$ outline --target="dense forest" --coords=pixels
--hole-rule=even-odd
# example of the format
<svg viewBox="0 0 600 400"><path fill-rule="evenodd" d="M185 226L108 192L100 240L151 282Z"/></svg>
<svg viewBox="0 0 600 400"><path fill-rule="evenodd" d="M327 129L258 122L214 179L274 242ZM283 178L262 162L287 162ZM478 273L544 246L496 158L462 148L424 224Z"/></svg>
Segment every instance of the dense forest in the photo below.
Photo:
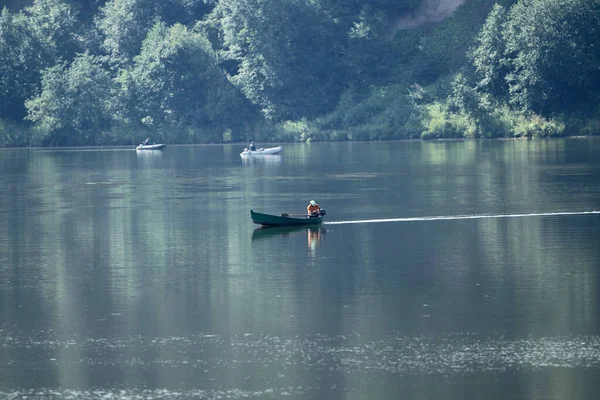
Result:
<svg viewBox="0 0 600 400"><path fill-rule="evenodd" d="M135 144L147 136L169 143L216 143L246 141L381 140L412 138L450 138L539 137L600 134L600 0L138 0L0 0L0 146L66 146Z"/></svg>

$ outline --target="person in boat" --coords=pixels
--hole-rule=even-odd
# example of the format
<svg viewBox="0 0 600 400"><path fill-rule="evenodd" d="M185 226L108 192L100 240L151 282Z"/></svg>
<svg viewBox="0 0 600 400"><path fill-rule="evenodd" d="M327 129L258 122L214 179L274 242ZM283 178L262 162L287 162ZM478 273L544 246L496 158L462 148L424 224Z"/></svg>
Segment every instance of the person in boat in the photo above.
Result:
<svg viewBox="0 0 600 400"><path fill-rule="evenodd" d="M252 151L256 151L256 147L254 143L255 142L251 142L249 146L249 150Z"/></svg>
<svg viewBox="0 0 600 400"><path fill-rule="evenodd" d="M150 139L148 138L146 138L143 143L143 145L149 145L150 143Z"/></svg>
<svg viewBox="0 0 600 400"><path fill-rule="evenodd" d="M307 207L307 213L309 217L318 217L320 214L321 209L319 205L313 200L312 199Z"/></svg>

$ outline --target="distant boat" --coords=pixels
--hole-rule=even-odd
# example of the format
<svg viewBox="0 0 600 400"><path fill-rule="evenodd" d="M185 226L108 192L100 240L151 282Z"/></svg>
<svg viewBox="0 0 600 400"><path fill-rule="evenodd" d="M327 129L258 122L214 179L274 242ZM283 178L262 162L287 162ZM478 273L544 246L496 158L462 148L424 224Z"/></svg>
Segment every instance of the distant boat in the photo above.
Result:
<svg viewBox="0 0 600 400"><path fill-rule="evenodd" d="M246 147L243 152L240 153L241 156L245 156L252 155L250 156L259 155L263 155L276 154L280 153L283 149L282 145L277 147L269 148L261 148L257 150L250 150Z"/></svg>
<svg viewBox="0 0 600 400"><path fill-rule="evenodd" d="M288 226L311 225L316 225L322 223L326 212L322 209L320 215L316 217L310 217L307 215L290 215L286 213L279 215L274 215L254 212L253 210L250 210L253 222L265 226Z"/></svg>
<svg viewBox="0 0 600 400"><path fill-rule="evenodd" d="M149 144L147 145L141 144L135 148L137 149L135 150L161 150L163 149L168 145L164 144Z"/></svg>

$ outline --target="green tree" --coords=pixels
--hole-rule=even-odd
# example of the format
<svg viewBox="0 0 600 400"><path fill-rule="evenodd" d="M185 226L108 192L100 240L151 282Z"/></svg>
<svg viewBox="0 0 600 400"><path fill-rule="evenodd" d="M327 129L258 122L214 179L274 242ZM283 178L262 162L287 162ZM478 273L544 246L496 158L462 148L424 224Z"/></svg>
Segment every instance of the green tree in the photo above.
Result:
<svg viewBox="0 0 600 400"><path fill-rule="evenodd" d="M374 9L365 5L348 31L346 39L338 41L345 47L343 61L348 70L348 75L345 79L352 80L355 85L366 87L374 84L379 85L385 84L393 69L395 62L401 62L397 57L399 53L395 42L388 37L388 23L386 15L383 11Z"/></svg>
<svg viewBox="0 0 600 400"><path fill-rule="evenodd" d="M108 131L111 123L110 100L113 90L113 82L98 58L85 53L77 56L71 64L61 63L44 71L42 78L42 91L40 95L26 102L28 113L28 119L36 124L37 138L37 144L50 145L73 145L98 144L102 142L102 133Z"/></svg>
<svg viewBox="0 0 600 400"><path fill-rule="evenodd" d="M336 25L323 9L319 7L319 3L307 0L222 0L216 7L211 19L212 23L219 31L221 56L235 84L240 87L248 99L259 106L266 117L273 120L298 119L304 116L313 117L334 107L343 88L345 75L341 61L340 49L332 38L336 37Z"/></svg>
<svg viewBox="0 0 600 400"><path fill-rule="evenodd" d="M510 67L503 35L503 31L507 20L507 12L505 8L498 4L496 4L491 11L476 39L476 46L469 53L469 58L475 70L476 82L476 86L480 89L498 97L504 97L508 95L508 85L505 79Z"/></svg>
<svg viewBox="0 0 600 400"><path fill-rule="evenodd" d="M45 45L40 40L28 27L28 20L24 14L13 14L5 8L0 12L0 118L17 122L22 120L27 113L24 104L25 100L34 94L40 85L40 70L50 64L50 56Z"/></svg>
<svg viewBox="0 0 600 400"><path fill-rule="evenodd" d="M25 9L25 13L28 19L27 23L29 28L32 32L46 47L55 60L70 60L74 57L76 53L82 50L79 40L81 36L78 30L80 26L75 9L66 0L35 0L33 4Z"/></svg>
<svg viewBox="0 0 600 400"><path fill-rule="evenodd" d="M133 68L122 72L118 80L121 85L121 100L126 114L121 116L124 122L135 124L141 123L154 128L170 131L174 128L178 131L202 128L204 135L195 139L203 141L220 141L222 132L237 125L234 116L239 117L249 110L248 105L217 67L215 56L207 39L202 33L192 31L179 24L169 27L162 23L156 23L144 41L140 55L135 58ZM172 140L184 140L179 137Z"/></svg>
<svg viewBox="0 0 600 400"><path fill-rule="evenodd" d="M33 2L33 0L0 0L0 9L5 7L11 11L14 12L22 11L20 10L25 7L31 5L29 4Z"/></svg>
<svg viewBox="0 0 600 400"><path fill-rule="evenodd" d="M111 57L112 61L118 64L125 64L131 61L140 51L142 43L152 25L152 21L157 16L156 7L157 0L110 0L100 10L99 16L96 20L96 26L103 35L103 47Z"/></svg>
<svg viewBox="0 0 600 400"><path fill-rule="evenodd" d="M597 84L600 80L600 48L597 41L600 36L600 0L522 0L511 8L504 35L507 55L511 58L511 73L507 75L512 103L527 110L531 110L543 115L598 106L600 88Z"/></svg>
<svg viewBox="0 0 600 400"><path fill-rule="evenodd" d="M218 0L164 0L159 3L159 8L158 10L160 19L164 21L169 25L177 23L184 25L191 26L212 11Z"/></svg>
<svg viewBox="0 0 600 400"><path fill-rule="evenodd" d="M135 56L140 54L142 43L155 21L163 21L169 25L177 23L191 25L211 11L214 6L215 0L109 0L101 9L96 21L96 26L103 35L103 47L117 65L123 65L131 62Z"/></svg>

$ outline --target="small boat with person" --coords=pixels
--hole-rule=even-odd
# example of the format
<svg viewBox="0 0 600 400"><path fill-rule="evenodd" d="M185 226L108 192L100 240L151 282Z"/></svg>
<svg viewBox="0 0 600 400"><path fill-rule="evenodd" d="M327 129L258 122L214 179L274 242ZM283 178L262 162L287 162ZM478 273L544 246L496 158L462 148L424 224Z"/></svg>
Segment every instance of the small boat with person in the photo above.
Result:
<svg viewBox="0 0 600 400"><path fill-rule="evenodd" d="M322 208L317 216L311 216L303 214L293 214L283 213L279 215L260 213L250 210L252 220L255 224L259 224L265 226L289 226L312 225L317 225L323 222L326 211Z"/></svg>
<svg viewBox="0 0 600 400"><path fill-rule="evenodd" d="M141 144L136 147L136 150L140 151L141 150L161 150L165 148L166 146L166 144Z"/></svg>
<svg viewBox="0 0 600 400"><path fill-rule="evenodd" d="M145 139L143 143L142 143L136 147L136 150L161 150L165 148L167 144L164 144L150 143L150 139L149 137Z"/></svg>
<svg viewBox="0 0 600 400"><path fill-rule="evenodd" d="M267 148L260 148L255 150L251 150L248 148L244 148L244 151L240 153L240 156L247 156L262 155L266 155L279 154L283 149L282 145L277 147Z"/></svg>

